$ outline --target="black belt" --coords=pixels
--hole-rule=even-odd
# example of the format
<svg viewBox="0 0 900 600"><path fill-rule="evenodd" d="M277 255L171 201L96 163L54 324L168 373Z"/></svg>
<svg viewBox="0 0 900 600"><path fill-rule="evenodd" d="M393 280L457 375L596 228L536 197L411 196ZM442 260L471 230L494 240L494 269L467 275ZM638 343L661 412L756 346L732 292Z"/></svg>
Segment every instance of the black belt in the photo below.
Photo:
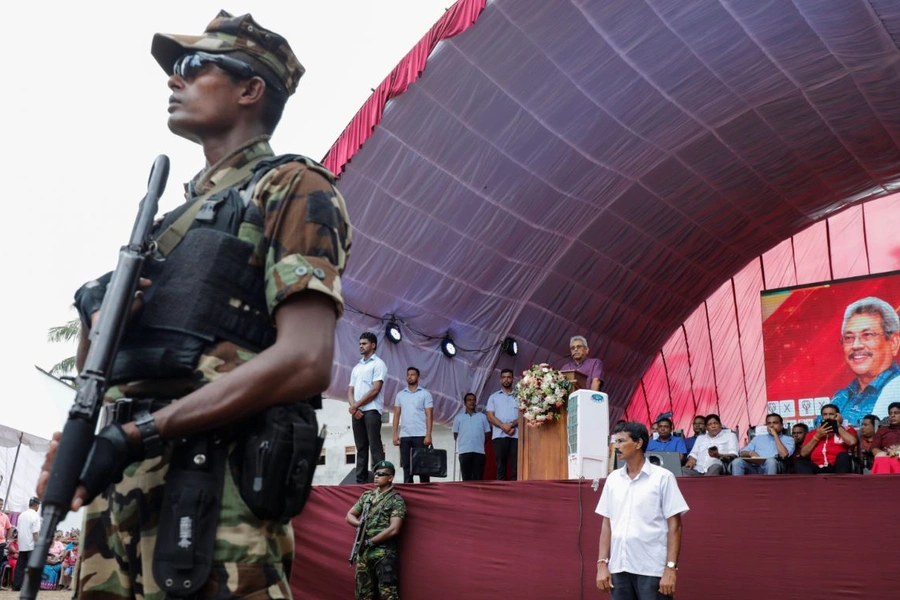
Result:
<svg viewBox="0 0 900 600"><path fill-rule="evenodd" d="M172 400L166 400L150 398L141 398L139 399L124 399L118 400L108 406L109 416L110 414L109 422L112 423L124 424L133 421L135 415L143 410L152 413L165 407L171 404Z"/></svg>

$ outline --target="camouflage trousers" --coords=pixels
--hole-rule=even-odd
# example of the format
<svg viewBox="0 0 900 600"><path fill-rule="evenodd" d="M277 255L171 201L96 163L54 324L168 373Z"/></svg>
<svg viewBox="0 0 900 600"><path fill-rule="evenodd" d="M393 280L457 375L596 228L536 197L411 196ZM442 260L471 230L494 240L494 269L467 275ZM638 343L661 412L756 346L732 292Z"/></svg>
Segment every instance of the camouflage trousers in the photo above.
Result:
<svg viewBox="0 0 900 600"><path fill-rule="evenodd" d="M165 594L153 578L153 555L166 475L170 456L168 449L163 456L129 465L121 482L112 486L86 507L80 553L81 561L77 595L80 600L164 600ZM222 505L217 530L210 578L197 595L201 599L219 600L246 596L254 599L291 600L288 576L293 557L294 543L292 525L257 519L244 503L230 473L226 471Z"/></svg>
<svg viewBox="0 0 900 600"><path fill-rule="evenodd" d="M383 548L375 547L359 554L357 562L356 575L356 600L399 600L396 551Z"/></svg>

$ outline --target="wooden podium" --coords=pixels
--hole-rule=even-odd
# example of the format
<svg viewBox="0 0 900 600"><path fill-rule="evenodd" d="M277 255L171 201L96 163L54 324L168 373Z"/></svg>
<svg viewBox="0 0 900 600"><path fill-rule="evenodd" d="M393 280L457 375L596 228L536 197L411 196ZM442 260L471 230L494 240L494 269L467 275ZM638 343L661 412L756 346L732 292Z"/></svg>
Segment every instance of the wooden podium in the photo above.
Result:
<svg viewBox="0 0 900 600"><path fill-rule="evenodd" d="M560 419L547 422L539 427L532 427L525 424L524 417L520 416L518 420L518 457L517 468L519 480L551 480L568 479L567 416L567 408L564 404L560 412ZM586 375L574 370L561 371L573 384L572 392L587 387Z"/></svg>

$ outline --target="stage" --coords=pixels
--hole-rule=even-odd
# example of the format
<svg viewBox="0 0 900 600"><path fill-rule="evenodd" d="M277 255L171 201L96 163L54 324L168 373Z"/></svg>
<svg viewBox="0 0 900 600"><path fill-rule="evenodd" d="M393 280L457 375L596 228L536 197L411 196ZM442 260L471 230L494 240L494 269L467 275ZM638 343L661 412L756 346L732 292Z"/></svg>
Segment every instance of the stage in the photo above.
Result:
<svg viewBox="0 0 900 600"><path fill-rule="evenodd" d="M684 533L678 575L678 599L889 599L900 595L900 557L893 520L900 495L900 475L807 476L679 478L679 485L691 509L683 518ZM595 577L600 518L594 511L601 490L592 490L590 481L505 482L488 481L397 485L409 512L400 537L400 596L406 600L525 598L542 600L608 597L596 590ZM354 597L353 570L347 562L355 531L343 518L366 486L315 486L308 506L294 522L297 549L291 583L295 599L346 599Z"/></svg>

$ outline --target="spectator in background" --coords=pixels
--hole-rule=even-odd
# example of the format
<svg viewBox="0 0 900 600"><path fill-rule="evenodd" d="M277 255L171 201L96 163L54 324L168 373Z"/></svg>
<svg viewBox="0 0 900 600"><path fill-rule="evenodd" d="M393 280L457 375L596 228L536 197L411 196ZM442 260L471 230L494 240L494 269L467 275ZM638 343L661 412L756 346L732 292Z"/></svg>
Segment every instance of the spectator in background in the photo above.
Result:
<svg viewBox="0 0 900 600"><path fill-rule="evenodd" d="M602 361L596 358L588 358L589 348L586 339L582 336L575 336L570 339L570 351L572 360L563 365L559 370L575 370L585 375L588 388L594 391L599 391L602 385L603 379L603 368Z"/></svg>
<svg viewBox="0 0 900 600"><path fill-rule="evenodd" d="M794 450L794 440L783 433L783 420L780 415L773 413L766 416L767 433L763 435L758 434L740 451L739 456L731 463L732 475L739 476L747 474L757 474L774 475L784 471L784 461L788 459Z"/></svg>
<svg viewBox="0 0 900 600"><path fill-rule="evenodd" d="M10 572L14 574L10 580L14 580L14 575L16 571L17 562L19 557L18 534L18 530L14 527L10 533L10 540L7 545L5 551L7 562L10 568Z"/></svg>
<svg viewBox="0 0 900 600"><path fill-rule="evenodd" d="M60 581L60 585L63 589L67 590L71 589L71 584L78 558L78 537L77 532L72 531L63 556L62 575Z"/></svg>
<svg viewBox="0 0 900 600"><path fill-rule="evenodd" d="M871 449L875 434L880 425L880 421L877 416L869 414L863 417L859 433L859 449L860 459L863 465L864 472L871 469L874 456Z"/></svg>
<svg viewBox="0 0 900 600"><path fill-rule="evenodd" d="M17 524L18 534L18 559L14 576L13 591L20 591L23 582L28 561L40 531L40 517L37 511L41 501L36 497L32 497L29 502L28 509L19 515Z"/></svg>
<svg viewBox="0 0 900 600"><path fill-rule="evenodd" d="M648 452L654 451L661 452L677 452L679 455L679 460L683 460L687 452L683 438L672 435L673 423L669 417L662 417L656 422L658 434L658 439L651 439L647 447Z"/></svg>
<svg viewBox="0 0 900 600"><path fill-rule="evenodd" d="M695 476L704 475L708 476L721 475L725 473L725 465L723 461L737 456L739 447L736 435L729 430L722 428L721 421L717 414L709 414L705 420L706 433L697 440L682 470L682 475L689 476Z"/></svg>
<svg viewBox="0 0 900 600"><path fill-rule="evenodd" d="M888 425L879 427L874 437L871 448L874 456L879 456L886 455L888 449L900 445L900 402L892 402L888 408Z"/></svg>
<svg viewBox="0 0 900 600"><path fill-rule="evenodd" d="M696 415L693 420L692 426L694 435L685 439L686 454L689 454L692 450L697 439L706 432L706 428L705 424L706 418L704 415Z"/></svg>
<svg viewBox="0 0 900 600"><path fill-rule="evenodd" d="M433 398L428 390L419 386L420 369L410 366L407 370L406 379L408 385L396 395L395 402L393 428L393 444L400 447L401 464L404 474L404 483L413 483L413 478L411 464L411 454L413 449L430 447L432 443L433 409ZM430 483L430 475L419 475L420 483Z"/></svg>
<svg viewBox="0 0 900 600"><path fill-rule="evenodd" d="M4 508L4 499L0 497L0 544L6 543L10 539L9 535L12 529L12 525L9 518L3 510Z"/></svg>
<svg viewBox="0 0 900 600"><path fill-rule="evenodd" d="M851 426L844 427L842 418L835 404L825 404L820 410L822 421L820 426L807 434L801 449L800 457L795 464L797 474L852 473L852 464L849 452L858 443L856 430Z"/></svg>
<svg viewBox="0 0 900 600"><path fill-rule="evenodd" d="M806 423L798 422L792 426L791 434L794 445L794 449L787 462L787 471L791 473L796 473L795 465L797 460L800 458L800 452L805 438L809 431L809 427Z"/></svg>
<svg viewBox="0 0 900 600"><path fill-rule="evenodd" d="M492 439L495 455L498 480L507 480L507 466L511 470L511 480L517 480L518 433L518 424L519 412L518 403L513 392L513 371L509 369L503 369L500 374L501 389L491 394L487 402L486 411L488 420L493 427L492 432Z"/></svg>
<svg viewBox="0 0 900 600"><path fill-rule="evenodd" d="M475 411L477 398L474 393L470 392L464 395L465 410L454 417L452 429L458 450L462 481L482 480L485 466L485 445L490 436L491 428L485 415Z"/></svg>

